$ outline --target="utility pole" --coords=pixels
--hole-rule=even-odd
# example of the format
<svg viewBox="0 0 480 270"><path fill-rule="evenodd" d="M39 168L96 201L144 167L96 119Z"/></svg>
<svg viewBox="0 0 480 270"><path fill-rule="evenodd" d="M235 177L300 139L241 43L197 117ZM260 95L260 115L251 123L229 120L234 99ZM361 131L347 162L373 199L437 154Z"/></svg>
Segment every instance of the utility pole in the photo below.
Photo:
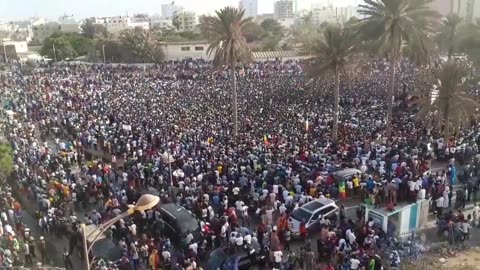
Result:
<svg viewBox="0 0 480 270"><path fill-rule="evenodd" d="M55 43L53 43L52 46L54 57L54 61L57 62L57 58L56 54Z"/></svg>
<svg viewBox="0 0 480 270"><path fill-rule="evenodd" d="M9 62L8 61L7 56L5 43L3 42L2 41L3 49L5 63Z"/></svg>
<svg viewBox="0 0 480 270"><path fill-rule="evenodd" d="M102 48L103 58L103 63L106 64L105 49L105 45L102 44Z"/></svg>

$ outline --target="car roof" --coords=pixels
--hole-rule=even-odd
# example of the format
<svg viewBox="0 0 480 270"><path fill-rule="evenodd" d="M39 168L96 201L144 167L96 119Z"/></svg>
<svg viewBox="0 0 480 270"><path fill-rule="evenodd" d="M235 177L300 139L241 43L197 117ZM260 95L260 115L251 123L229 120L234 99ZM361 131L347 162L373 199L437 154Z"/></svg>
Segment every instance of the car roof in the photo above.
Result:
<svg viewBox="0 0 480 270"><path fill-rule="evenodd" d="M361 174L361 171L357 169L353 168L350 168L346 169L340 170L332 173L334 174L332 175L342 178L349 176L351 176L358 173L359 174Z"/></svg>
<svg viewBox="0 0 480 270"><path fill-rule="evenodd" d="M320 198L315 200L305 204L306 205L301 206L301 208L309 212L313 213L320 209L324 208L326 206L333 205L334 207L338 207L335 205L335 201L327 198Z"/></svg>
<svg viewBox="0 0 480 270"><path fill-rule="evenodd" d="M170 204L162 204L160 208L164 210L164 211L168 213L178 221L181 222L192 220L196 220L194 216L188 211L183 207L177 204L173 203L168 203Z"/></svg>

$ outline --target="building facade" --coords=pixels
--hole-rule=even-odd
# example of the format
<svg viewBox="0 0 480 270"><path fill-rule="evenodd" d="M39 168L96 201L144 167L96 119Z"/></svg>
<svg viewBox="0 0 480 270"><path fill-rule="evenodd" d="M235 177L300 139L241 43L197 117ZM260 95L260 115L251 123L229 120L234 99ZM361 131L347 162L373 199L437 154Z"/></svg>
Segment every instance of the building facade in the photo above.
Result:
<svg viewBox="0 0 480 270"><path fill-rule="evenodd" d="M165 4L161 6L162 12L162 17L169 18L173 17L173 16L175 13L180 11L183 10L183 7L176 5Z"/></svg>
<svg viewBox="0 0 480 270"><path fill-rule="evenodd" d="M66 15L59 17L58 22L60 26L60 30L61 32L70 33L80 33L81 29L81 28L79 24L72 15Z"/></svg>
<svg viewBox="0 0 480 270"><path fill-rule="evenodd" d="M156 28L162 31L164 30L173 29L173 23L172 18L169 18L163 17L157 14L150 17L150 29Z"/></svg>
<svg viewBox="0 0 480 270"><path fill-rule="evenodd" d="M339 23L341 24L346 22L352 17L359 17L358 8L353 6L341 7L335 7L329 6L331 7L316 8L312 9L312 20L315 25L320 25L325 22L332 23Z"/></svg>
<svg viewBox="0 0 480 270"><path fill-rule="evenodd" d="M182 32L190 31L194 31L197 24L197 18L195 13L188 11L182 10L174 13L172 22L177 31Z"/></svg>
<svg viewBox="0 0 480 270"><path fill-rule="evenodd" d="M201 59L210 60L213 58L207 54L207 49L209 45L207 41L188 41L184 42L170 42L162 44L162 49L164 53L166 61L190 59Z"/></svg>
<svg viewBox="0 0 480 270"><path fill-rule="evenodd" d="M48 22L48 23L32 25L32 32L33 36L32 37L32 41L42 43L45 39L49 37L53 34L57 32L61 32L61 26L59 23L55 22Z"/></svg>
<svg viewBox="0 0 480 270"><path fill-rule="evenodd" d="M431 8L435 10L441 14L441 15L446 16L450 13L454 13L465 19L466 21L470 22L474 22L475 18L480 17L480 0L434 0L431 4Z"/></svg>
<svg viewBox="0 0 480 270"><path fill-rule="evenodd" d="M274 13L275 19L279 20L281 19L285 19L294 18L293 13L294 15L293 8L293 1L289 0L279 0L274 3Z"/></svg>
<svg viewBox="0 0 480 270"><path fill-rule="evenodd" d="M240 0L239 3L239 8L244 9L245 11L245 17L249 17L256 18L256 17L258 14L258 0Z"/></svg>

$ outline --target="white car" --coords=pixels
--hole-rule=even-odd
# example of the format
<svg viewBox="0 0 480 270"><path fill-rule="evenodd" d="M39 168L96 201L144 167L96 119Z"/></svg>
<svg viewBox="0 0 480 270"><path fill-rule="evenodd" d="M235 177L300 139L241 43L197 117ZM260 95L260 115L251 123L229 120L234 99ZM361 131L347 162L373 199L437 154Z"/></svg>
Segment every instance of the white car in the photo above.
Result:
<svg viewBox="0 0 480 270"><path fill-rule="evenodd" d="M338 208L334 201L330 199L324 198L320 198L307 203L296 209L292 213L288 221L291 230L294 235L300 235L300 225L303 220L306 225L307 230L312 228L315 224L319 224L319 222L324 215L326 219L330 218L337 212Z"/></svg>

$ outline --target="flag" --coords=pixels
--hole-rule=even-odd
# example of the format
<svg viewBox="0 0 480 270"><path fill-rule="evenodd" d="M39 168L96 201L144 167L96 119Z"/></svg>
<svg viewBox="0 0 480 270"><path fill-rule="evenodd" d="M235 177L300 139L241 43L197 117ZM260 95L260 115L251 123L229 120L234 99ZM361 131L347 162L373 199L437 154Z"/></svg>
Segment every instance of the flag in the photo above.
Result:
<svg viewBox="0 0 480 270"><path fill-rule="evenodd" d="M343 200L346 199L345 181L343 180L342 179L339 183L339 198Z"/></svg>
<svg viewBox="0 0 480 270"><path fill-rule="evenodd" d="M264 144L267 145L269 144L268 140L268 136L266 135L264 135L263 140L264 140Z"/></svg>

